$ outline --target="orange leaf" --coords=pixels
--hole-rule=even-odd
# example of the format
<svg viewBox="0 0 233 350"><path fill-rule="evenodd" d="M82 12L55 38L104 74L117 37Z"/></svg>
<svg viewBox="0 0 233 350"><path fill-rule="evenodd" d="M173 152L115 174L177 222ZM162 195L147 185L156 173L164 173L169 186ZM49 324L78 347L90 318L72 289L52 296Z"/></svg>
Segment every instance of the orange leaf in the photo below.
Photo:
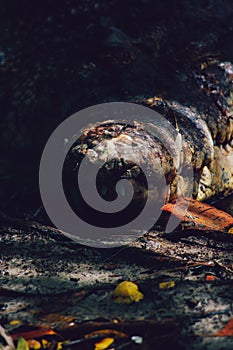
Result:
<svg viewBox="0 0 233 350"><path fill-rule="evenodd" d="M59 335L51 329L50 329L46 327L40 327L38 326L37 328L33 327L35 329L26 331L21 331L21 327L18 328L18 330L14 330L14 333L12 334L11 335L14 340L18 339L18 338L22 337L27 340L30 339L34 339L42 337L46 335ZM30 330L30 325L29 328Z"/></svg>
<svg viewBox="0 0 233 350"><path fill-rule="evenodd" d="M213 275L206 275L206 276L205 280L208 281L213 281L217 278Z"/></svg>
<svg viewBox="0 0 233 350"><path fill-rule="evenodd" d="M114 338L105 338L103 339L99 342L95 344L95 350L104 350L108 348L114 341Z"/></svg>
<svg viewBox="0 0 233 350"><path fill-rule="evenodd" d="M233 336L233 318L231 318L229 322L226 324L224 328L215 334L213 335L218 336Z"/></svg>
<svg viewBox="0 0 233 350"><path fill-rule="evenodd" d="M38 350L42 347L41 346L40 342L34 339L31 339L27 340L27 342L30 350L31 349Z"/></svg>
<svg viewBox="0 0 233 350"><path fill-rule="evenodd" d="M179 219L181 220L182 225L185 229L208 230L220 231L227 232L233 235L233 229L232 231L233 223L233 218L231 215L208 204L200 202L191 198L182 197L178 197L176 202L169 203L165 204L162 208L163 210L171 213ZM187 205L187 201L189 205L187 210L185 213L183 208Z"/></svg>

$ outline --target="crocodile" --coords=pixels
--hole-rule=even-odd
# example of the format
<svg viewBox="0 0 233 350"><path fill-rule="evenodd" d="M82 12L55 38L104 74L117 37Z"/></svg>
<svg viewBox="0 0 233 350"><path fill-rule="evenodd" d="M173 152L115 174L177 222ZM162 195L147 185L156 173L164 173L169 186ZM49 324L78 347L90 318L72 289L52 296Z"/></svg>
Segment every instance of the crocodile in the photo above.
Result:
<svg viewBox="0 0 233 350"><path fill-rule="evenodd" d="M64 186L66 195L73 208L85 205L78 195L75 200L73 194L73 188L80 164L85 156L93 163L97 164L100 160L104 165L99 174L97 186L102 196L107 200L112 200L116 198L115 185L119 179L129 179L134 185L136 204L144 200L147 191L151 191L153 199L157 201L163 197L167 203L175 199L177 195L184 196L189 192L193 198L199 201L204 201L211 198L230 195L233 190L233 94L232 90L233 68L231 62L213 62L186 79L184 84L187 88L190 97L190 87L191 85L194 98L191 103L166 99L160 96L134 98L131 102L137 103L153 109L168 120L174 126L183 146L179 146L166 129L162 130L161 134L171 146L176 157L172 156L164 146L162 141L145 130L142 122L136 121L130 125L125 125L112 120L90 126L83 130L83 134L71 147L66 158L64 176ZM154 184L154 188L147 188L141 170L143 166L147 166L159 177L165 176L166 183L163 194L159 182ZM123 159L130 153L133 147L133 157L132 162ZM192 168L193 172L193 180L191 185L187 171ZM191 193L189 187L192 185Z"/></svg>

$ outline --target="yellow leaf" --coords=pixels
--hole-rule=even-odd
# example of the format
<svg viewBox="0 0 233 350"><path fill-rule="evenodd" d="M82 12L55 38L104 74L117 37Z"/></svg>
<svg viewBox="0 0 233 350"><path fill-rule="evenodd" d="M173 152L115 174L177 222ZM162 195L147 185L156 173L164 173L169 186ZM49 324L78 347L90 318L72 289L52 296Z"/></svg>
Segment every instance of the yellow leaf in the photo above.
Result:
<svg viewBox="0 0 233 350"><path fill-rule="evenodd" d="M13 326L21 324L21 321L17 319L10 321L10 325Z"/></svg>
<svg viewBox="0 0 233 350"><path fill-rule="evenodd" d="M119 303L123 303L128 304L134 302L139 302L145 296L138 290L138 286L135 283L127 281L125 281L118 284L113 293L114 299L115 302Z"/></svg>
<svg viewBox="0 0 233 350"><path fill-rule="evenodd" d="M42 339L41 341L43 348L47 348L49 344L49 343L46 339Z"/></svg>
<svg viewBox="0 0 233 350"><path fill-rule="evenodd" d="M17 346L16 350L29 350L28 342L22 337L19 337L17 344Z"/></svg>
<svg viewBox="0 0 233 350"><path fill-rule="evenodd" d="M57 345L57 350L61 350L63 346L63 342L58 342Z"/></svg>
<svg viewBox="0 0 233 350"><path fill-rule="evenodd" d="M159 288L162 289L166 289L173 288L175 286L175 282L173 281L166 281L168 282L163 282L159 283Z"/></svg>
<svg viewBox="0 0 233 350"><path fill-rule="evenodd" d="M30 339L28 340L27 340L29 348L31 349L38 350L41 348L41 345L39 341L34 339Z"/></svg>
<svg viewBox="0 0 233 350"><path fill-rule="evenodd" d="M108 348L114 341L114 338L105 338L103 339L99 342L95 344L95 350L104 350Z"/></svg>

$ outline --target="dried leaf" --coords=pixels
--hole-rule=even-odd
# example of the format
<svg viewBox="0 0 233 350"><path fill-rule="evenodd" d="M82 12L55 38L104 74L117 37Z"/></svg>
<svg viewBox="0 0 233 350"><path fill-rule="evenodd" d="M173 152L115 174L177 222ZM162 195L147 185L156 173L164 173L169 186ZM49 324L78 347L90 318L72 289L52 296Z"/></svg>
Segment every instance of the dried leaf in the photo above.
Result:
<svg viewBox="0 0 233 350"><path fill-rule="evenodd" d="M15 326L21 324L21 321L17 319L10 321L10 325L13 326Z"/></svg>
<svg viewBox="0 0 233 350"><path fill-rule="evenodd" d="M21 337L22 337L25 339L33 339L42 337L46 335L56 335L58 334L51 329L46 327L39 327L35 328L32 330L25 331L21 331L22 329L20 326L16 331L15 329L13 334L11 334L11 335L13 339L17 339ZM30 329L30 326L27 327Z"/></svg>
<svg viewBox="0 0 233 350"><path fill-rule="evenodd" d="M229 322L226 324L224 328L215 334L213 335L218 336L233 336L233 318L231 318Z"/></svg>
<svg viewBox="0 0 233 350"><path fill-rule="evenodd" d="M103 339L99 342L95 344L95 350L104 350L108 348L114 341L114 338L105 338Z"/></svg>
<svg viewBox="0 0 233 350"><path fill-rule="evenodd" d="M213 281L217 278L213 275L207 275L205 279L207 281Z"/></svg>
<svg viewBox="0 0 233 350"><path fill-rule="evenodd" d="M49 344L48 340L44 339L41 340L42 346L43 348L47 348Z"/></svg>
<svg viewBox="0 0 233 350"><path fill-rule="evenodd" d="M115 302L119 303L123 303L128 304L134 302L139 302L144 297L142 293L138 290L138 286L135 283L127 281L125 281L118 284L113 293L114 299Z"/></svg>
<svg viewBox="0 0 233 350"><path fill-rule="evenodd" d="M228 232L228 233L233 234L233 218L231 215L208 204L200 202L191 198L179 197L175 202L165 204L162 209L171 213L179 219L181 220L184 229L209 230ZM188 209L185 213L184 211L188 201Z"/></svg>
<svg viewBox="0 0 233 350"><path fill-rule="evenodd" d="M173 281L165 281L167 282L163 282L159 283L159 288L162 289L166 289L173 288L175 286L175 282Z"/></svg>
<svg viewBox="0 0 233 350"><path fill-rule="evenodd" d="M57 345L57 349L55 350L61 350L63 347L63 342L58 342Z"/></svg>
<svg viewBox="0 0 233 350"><path fill-rule="evenodd" d="M39 350L41 348L41 344L38 340L32 339L28 339L30 340L27 340L28 345L30 349Z"/></svg>

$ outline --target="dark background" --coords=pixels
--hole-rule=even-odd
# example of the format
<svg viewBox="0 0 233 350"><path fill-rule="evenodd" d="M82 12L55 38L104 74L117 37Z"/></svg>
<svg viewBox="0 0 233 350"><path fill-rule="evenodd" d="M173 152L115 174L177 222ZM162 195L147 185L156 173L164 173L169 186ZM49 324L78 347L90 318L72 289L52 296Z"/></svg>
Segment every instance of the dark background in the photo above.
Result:
<svg viewBox="0 0 233 350"><path fill-rule="evenodd" d="M41 204L38 187L38 169L41 153L47 139L56 126L64 119L80 109L99 103L113 101L128 101L136 96L147 97L156 95L172 98L183 102L196 97L188 97L183 82L183 72L193 73L200 64L200 56L210 59L216 57L225 61L233 59L233 5L231 0L175 1L130 0L124 1L114 0L106 1L70 0L58 1L0 0L0 167L0 209L12 215L28 218L36 218Z"/></svg>

